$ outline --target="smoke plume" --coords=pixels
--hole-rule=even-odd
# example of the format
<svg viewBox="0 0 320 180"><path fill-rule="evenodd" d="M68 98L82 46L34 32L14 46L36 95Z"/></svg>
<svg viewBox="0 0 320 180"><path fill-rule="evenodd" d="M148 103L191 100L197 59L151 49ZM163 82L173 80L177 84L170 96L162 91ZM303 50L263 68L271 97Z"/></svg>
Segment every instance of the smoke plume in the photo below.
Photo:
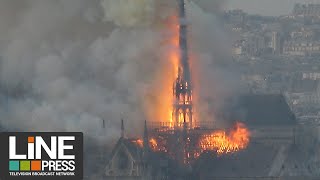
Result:
<svg viewBox="0 0 320 180"><path fill-rule="evenodd" d="M225 1L211 1L201 0L187 3L187 13L190 25L189 26L189 43L194 86L195 106L196 116L199 121L208 122L214 121L216 125L218 125L225 120L219 115L222 113L225 102L228 97L241 93L243 89L240 80L237 69L229 67L231 56L231 41L223 28L220 15Z"/></svg>
<svg viewBox="0 0 320 180"><path fill-rule="evenodd" d="M136 25L145 25L149 24L153 22L154 12L154 1L150 0L139 0L131 1L125 0L115 1L109 0L105 0L102 4L104 8L105 16L105 20L109 21L113 21L116 25L124 27L128 27Z"/></svg>
<svg viewBox="0 0 320 180"><path fill-rule="evenodd" d="M141 125L144 119L150 119L151 115L147 111L152 108L153 103L161 104L161 100L152 101L159 91L156 87L162 85L154 81L161 79L168 65L168 60L164 54L172 47L162 42L171 35L163 24L168 17L175 15L177 9L175 1L137 0L67 0L1 0L0 5L0 53L1 57L0 76L1 127L29 131L82 131L88 136L108 142L119 136L120 119L124 118L128 135L134 133L141 132ZM225 92L219 89L224 85L217 86L219 73L215 69L214 64L216 60L226 58L224 50L227 44L223 32L219 30L219 22L215 14L220 8L223 1L202 0L195 3L191 2L187 3L190 24L191 50L193 58L194 73L199 83L195 83L199 88L200 100L199 112L206 114L212 111L205 99L209 96L219 97L219 92ZM101 127L105 120L105 130ZM212 7L205 10L201 7Z"/></svg>

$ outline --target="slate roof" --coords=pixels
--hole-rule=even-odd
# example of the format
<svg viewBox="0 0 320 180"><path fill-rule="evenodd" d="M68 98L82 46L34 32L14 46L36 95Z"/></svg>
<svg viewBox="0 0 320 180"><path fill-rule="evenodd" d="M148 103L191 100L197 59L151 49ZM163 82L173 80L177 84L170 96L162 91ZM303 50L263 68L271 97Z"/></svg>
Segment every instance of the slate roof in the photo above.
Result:
<svg viewBox="0 0 320 180"><path fill-rule="evenodd" d="M262 144L250 144L247 149L233 154L225 155L217 157L210 152L202 154L196 162L194 166L194 170L200 179L211 179L215 177L256 177L267 176L271 167L273 160L277 153L277 149L271 146L267 146Z"/></svg>
<svg viewBox="0 0 320 180"><path fill-rule="evenodd" d="M319 166L319 162L315 156L317 156L317 152L316 151L318 147L319 149L319 145L315 145L311 152L304 149L302 149L296 146L291 147L287 157L282 167L282 170L281 175L288 176L315 176L319 177L320 175Z"/></svg>
<svg viewBox="0 0 320 180"><path fill-rule="evenodd" d="M226 107L224 111L229 119L237 120L242 121L249 126L275 126L292 125L296 125L296 118L294 114L287 103L285 97L279 94L246 94L248 95L243 95L232 100L228 102Z"/></svg>

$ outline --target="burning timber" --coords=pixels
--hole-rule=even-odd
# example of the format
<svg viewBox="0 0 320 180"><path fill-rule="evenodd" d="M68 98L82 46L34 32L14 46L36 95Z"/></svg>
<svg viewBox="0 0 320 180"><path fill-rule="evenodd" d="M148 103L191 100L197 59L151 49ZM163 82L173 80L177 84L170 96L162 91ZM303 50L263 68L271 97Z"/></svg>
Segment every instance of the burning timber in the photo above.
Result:
<svg viewBox="0 0 320 180"><path fill-rule="evenodd" d="M130 142L144 150L144 155L151 153L152 152L158 152L163 153L171 159L177 162L180 166L185 167L189 166L192 163L204 152L209 151L215 152L218 156L222 154L227 154L235 152L245 148L249 142L249 132L242 123L236 123L233 128L229 132L212 128L208 128L208 124L204 127L199 126L199 122L196 122L193 113L194 109L193 104L193 88L191 78L191 72L190 68L187 35L187 21L186 19L185 0L178 0L179 14L179 32L178 36L179 41L178 45L180 50L178 55L179 59L177 68L177 72L173 86L172 119L166 122L150 122L149 128L147 128L147 121L145 124L144 137L140 139L135 139Z"/></svg>
<svg viewBox="0 0 320 180"><path fill-rule="evenodd" d="M194 117L193 96L193 88L191 78L191 73L188 53L187 28L185 5L185 0L178 0L179 14L179 32L178 36L179 41L178 45L180 50L176 77L173 86L172 118L166 122L149 122L149 128L146 120L143 138L133 139L128 139L124 137L124 126L122 120L121 127L121 137L116 146L106 171L106 175L110 177L122 175L143 176L149 179L168 179L169 171L178 167L184 169L176 172L187 172L188 167L205 152L214 152L215 156L219 156L223 154L229 154L246 148L249 142L249 132L242 123L236 123L232 129L228 132L212 128L207 128L210 126L199 126L199 122L196 122ZM131 161L135 163L127 163ZM113 171L117 168L117 172ZM157 162L160 164L153 164ZM173 168L168 167L173 166Z"/></svg>
<svg viewBox="0 0 320 180"><path fill-rule="evenodd" d="M192 87L189 61L188 57L187 32L187 26L186 19L185 4L184 0L178 0L180 20L179 31L179 37L180 57L178 70L178 74L175 82L173 86L173 93L174 97L173 108L173 115L172 115L175 128L181 127L185 129L189 127L189 128L193 128L193 118Z"/></svg>
<svg viewBox="0 0 320 180"><path fill-rule="evenodd" d="M291 173L299 171L314 173L318 172L318 164L309 164L307 167L300 163L309 162L311 157L305 155L306 149L314 148L314 144L310 140L310 145L305 145L310 136L299 134L295 134L299 131L295 118L284 99L282 95L245 95L237 98L242 107L248 114L243 120L249 126L246 128L240 123L236 123L233 128L226 131L212 128L195 127L186 129L187 141L186 146L181 146L184 141L180 141L183 129L178 129L171 127L165 123L157 123L155 125L145 122L143 138L129 138L125 136L124 127L124 123L121 123L121 136L109 157L104 171L106 179L217 179L221 180L226 179L258 179L269 179L286 180L293 179ZM187 163L184 162L184 152L195 153L195 156L187 157ZM248 129L250 129L250 142L246 133L249 133ZM236 115L233 111L227 113L229 114Z"/></svg>
<svg viewBox="0 0 320 180"><path fill-rule="evenodd" d="M197 124L193 116L193 93L191 77L191 73L188 53L187 28L185 5L184 0L178 0L179 12L179 47L180 51L177 75L173 87L172 121L168 122L152 122L150 134L151 139L136 140L136 143L142 145L149 144L144 142L149 142L152 150L155 151L166 153L172 158L181 164L187 165L192 162L197 158L205 151L214 151L219 154L230 153L243 149L249 144L249 133L243 124L237 123L232 131L228 134L223 130L207 129L209 128L204 129Z"/></svg>
<svg viewBox="0 0 320 180"><path fill-rule="evenodd" d="M291 173L300 170L306 171L310 174L318 172L319 166L315 163L310 165L310 157L304 156L303 152L311 146L299 145L306 142L305 138L300 139L296 137L310 137L297 134L297 125L295 117L282 95L246 95L236 101L229 100L225 102L239 102L242 112L246 112L246 117L232 112L228 112L230 119L240 119L246 123L237 122L229 129L217 129L213 123L203 123L194 116L194 91L192 81L192 69L190 65L188 53L187 28L185 5L184 0L177 0L179 7L179 26L174 42L180 49L179 53L172 56L179 61L174 63L177 70L174 79L169 79L172 84L172 101L170 113L172 117L164 122L145 121L143 138L129 138L125 136L123 119L121 123L121 136L114 148L107 162L104 172L105 179L144 179L149 180L190 179L237 179L292 180ZM304 161L309 162L308 166L297 164ZM303 148L299 150L298 146Z"/></svg>

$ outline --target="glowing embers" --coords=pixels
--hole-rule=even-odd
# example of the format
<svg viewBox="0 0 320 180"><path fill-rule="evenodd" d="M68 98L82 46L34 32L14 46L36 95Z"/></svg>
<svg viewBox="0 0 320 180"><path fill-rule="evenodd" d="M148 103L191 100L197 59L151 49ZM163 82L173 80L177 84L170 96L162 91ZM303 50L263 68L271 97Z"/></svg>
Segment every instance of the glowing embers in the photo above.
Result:
<svg viewBox="0 0 320 180"><path fill-rule="evenodd" d="M192 103L192 91L190 87L188 86L188 82L184 82L186 83L179 83L175 85L177 86L174 90L174 94L176 94L176 103L174 104L183 105L191 105Z"/></svg>
<svg viewBox="0 0 320 180"><path fill-rule="evenodd" d="M155 138L150 138L149 141L149 145L150 149L154 152L166 152L164 153L168 152L167 149L167 145L166 140L160 137L159 136L157 141ZM136 144L141 148L143 148L143 140L141 139L136 139L131 141Z"/></svg>
<svg viewBox="0 0 320 180"><path fill-rule="evenodd" d="M202 151L215 151L219 154L218 155L231 153L244 149L248 146L250 133L248 129L246 128L244 124L237 122L232 130L228 134L224 131L221 130L213 132L210 134L202 135L199 142L199 146L200 146Z"/></svg>
<svg viewBox="0 0 320 180"><path fill-rule="evenodd" d="M141 139L135 139L130 141L134 143L137 145L142 148L143 146L143 140Z"/></svg>
<svg viewBox="0 0 320 180"><path fill-rule="evenodd" d="M183 162L188 163L192 162L198 158L203 152L210 151L217 152L215 153L219 156L224 154L228 154L243 150L248 146L250 138L250 133L244 124L238 122L229 130L219 130L197 129L190 129L185 131L174 129L159 130L159 129L151 131L151 137L149 140L149 145L150 149L154 152L161 152L167 154L174 159L179 160L183 156ZM139 139L134 141L139 147L143 148L143 140Z"/></svg>
<svg viewBox="0 0 320 180"><path fill-rule="evenodd" d="M162 137L158 137L156 140L156 138L152 138L149 140L149 144L152 150L156 152L162 152L167 153L168 151L167 144L167 140Z"/></svg>

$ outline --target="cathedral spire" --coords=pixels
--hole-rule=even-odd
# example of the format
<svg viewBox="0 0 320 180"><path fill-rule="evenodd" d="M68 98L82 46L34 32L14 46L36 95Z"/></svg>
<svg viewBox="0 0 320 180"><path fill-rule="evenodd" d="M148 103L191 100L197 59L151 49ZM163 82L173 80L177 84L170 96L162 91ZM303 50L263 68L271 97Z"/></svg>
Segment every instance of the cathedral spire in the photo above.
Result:
<svg viewBox="0 0 320 180"><path fill-rule="evenodd" d="M179 44L180 52L178 72L173 88L174 99L172 116L176 127L180 129L184 128L185 125L187 125L187 128L194 128L193 116L192 87L190 67L188 54L187 27L186 17L185 0L178 0L179 12Z"/></svg>

